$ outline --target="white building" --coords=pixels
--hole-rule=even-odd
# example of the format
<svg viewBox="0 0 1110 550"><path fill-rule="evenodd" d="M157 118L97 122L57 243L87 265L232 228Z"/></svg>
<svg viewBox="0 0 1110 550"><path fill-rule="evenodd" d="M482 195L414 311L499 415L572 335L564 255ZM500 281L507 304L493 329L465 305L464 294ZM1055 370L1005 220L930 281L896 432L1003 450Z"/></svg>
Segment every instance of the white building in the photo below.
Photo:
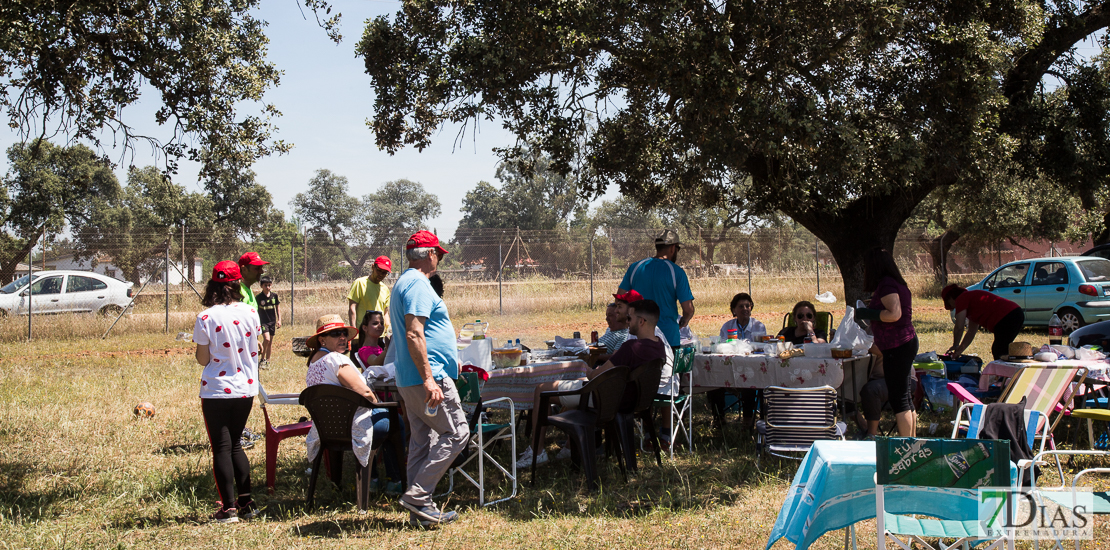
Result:
<svg viewBox="0 0 1110 550"><path fill-rule="evenodd" d="M127 281L127 274L111 263L112 257L105 255L98 255L93 268L93 259L77 259L72 253L51 258L47 257L46 270L78 270L94 272L118 279L122 281ZM182 284L183 278L178 269L180 265L180 260L175 261L171 259L169 271L169 284ZM205 282L203 267L201 258L194 258L194 278L193 283ZM157 284L165 283L166 275L164 271L154 275L150 282ZM139 283L146 283L146 278ZM36 262L36 267L42 264Z"/></svg>

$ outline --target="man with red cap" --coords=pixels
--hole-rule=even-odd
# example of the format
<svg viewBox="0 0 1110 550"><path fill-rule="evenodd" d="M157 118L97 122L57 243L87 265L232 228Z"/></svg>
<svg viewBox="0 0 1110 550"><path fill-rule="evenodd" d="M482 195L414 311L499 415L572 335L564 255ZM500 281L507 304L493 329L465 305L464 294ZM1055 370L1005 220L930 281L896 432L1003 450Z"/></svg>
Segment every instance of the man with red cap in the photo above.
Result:
<svg viewBox="0 0 1110 550"><path fill-rule="evenodd" d="M248 304L257 312L258 306L255 295L250 288L259 281L264 272L264 266L269 264L269 262L263 261L257 252L246 252L239 258L238 263L242 278L240 282L242 298L242 302Z"/></svg>
<svg viewBox="0 0 1110 550"><path fill-rule="evenodd" d="M980 326L994 333L994 341L991 348L993 357L997 360L1008 353L1009 344L1013 342L1024 325L1024 313L1021 307L1014 302L983 290L975 290L969 291L952 283L943 289L941 295L946 309L955 311L955 325L953 335L953 345L947 352L958 357L970 346ZM965 322L967 326L967 334L963 334Z"/></svg>
<svg viewBox="0 0 1110 550"><path fill-rule="evenodd" d="M428 280L436 272L439 262L449 252L441 246L437 237L428 231L420 231L410 237L406 245L406 256L410 265L395 282L390 300L390 317L394 330L394 344L389 347L396 350L396 381L400 395L405 403L409 441L407 470L409 486L401 498L401 505L410 510L410 524L425 527L454 521L458 516L455 511L441 512L432 499L432 492L459 453L466 447L469 437L469 429L454 382L459 372L455 332L445 304Z"/></svg>
<svg viewBox="0 0 1110 550"><path fill-rule="evenodd" d="M348 315L349 326L361 326L363 317L367 311L381 311L388 320L388 309L390 298L390 288L383 282L391 271L391 259L386 256L379 256L374 260L370 275L358 278L353 283L348 293L347 298L349 302Z"/></svg>

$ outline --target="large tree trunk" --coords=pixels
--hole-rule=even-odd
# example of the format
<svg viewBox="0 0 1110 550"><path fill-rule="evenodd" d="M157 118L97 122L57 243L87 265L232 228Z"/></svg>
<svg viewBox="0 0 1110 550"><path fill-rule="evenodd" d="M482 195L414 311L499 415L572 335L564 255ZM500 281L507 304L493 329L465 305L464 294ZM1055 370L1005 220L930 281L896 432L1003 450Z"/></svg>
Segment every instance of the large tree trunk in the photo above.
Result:
<svg viewBox="0 0 1110 550"><path fill-rule="evenodd" d="M30 253L34 246L37 242L37 238L33 239L24 239L24 244L18 248L11 250L8 254L4 255L0 261L0 280L5 284L12 281L18 276L16 272L18 263L25 258L27 259L29 264L31 260Z"/></svg>
<svg viewBox="0 0 1110 550"><path fill-rule="evenodd" d="M948 230L939 236L931 239L923 239L922 245L930 256L931 264L931 268L940 286L946 286L948 283L948 277L950 258L950 251L961 235L957 232Z"/></svg>

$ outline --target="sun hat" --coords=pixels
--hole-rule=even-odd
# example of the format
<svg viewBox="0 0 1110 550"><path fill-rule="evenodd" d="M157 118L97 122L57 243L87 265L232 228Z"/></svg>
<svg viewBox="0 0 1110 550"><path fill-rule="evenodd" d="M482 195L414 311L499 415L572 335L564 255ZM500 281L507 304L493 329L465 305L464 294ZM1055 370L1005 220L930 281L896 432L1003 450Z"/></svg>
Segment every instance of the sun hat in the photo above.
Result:
<svg viewBox="0 0 1110 550"><path fill-rule="evenodd" d="M626 302L624 303L629 304L643 300L643 296L635 290L631 290L627 292L622 294L613 294L614 298L619 301Z"/></svg>
<svg viewBox="0 0 1110 550"><path fill-rule="evenodd" d="M1008 354L1005 360L1009 362L1022 363L1030 363L1035 362L1032 360L1033 350L1032 345L1028 342L1013 342L1008 345Z"/></svg>
<svg viewBox="0 0 1110 550"><path fill-rule="evenodd" d="M235 262L228 260L218 262L214 267L212 274L212 280L220 282L232 282L240 280L242 277L239 267Z"/></svg>
<svg viewBox="0 0 1110 550"><path fill-rule="evenodd" d="M424 248L428 247L435 248L439 254L446 254L449 252L440 245L438 237L434 234L425 230L421 230L411 236L406 245L406 250L417 248Z"/></svg>
<svg viewBox="0 0 1110 550"><path fill-rule="evenodd" d="M949 295L953 293L957 289L962 288L955 284L949 284L942 289L941 294L942 301L947 301ZM946 305L946 309L952 309L948 308Z"/></svg>
<svg viewBox="0 0 1110 550"><path fill-rule="evenodd" d="M253 265L257 266L262 265L267 265L270 263L262 260L257 252L246 252L239 258L238 263L240 266Z"/></svg>
<svg viewBox="0 0 1110 550"><path fill-rule="evenodd" d="M329 314L319 317L316 321L316 333L306 339L306 343L309 348L319 348L319 336L337 329L347 329L348 338L354 338L358 333L358 328L346 325L340 315L336 314Z"/></svg>
<svg viewBox="0 0 1110 550"><path fill-rule="evenodd" d="M391 271L391 261L389 257L385 256L379 256L374 260L374 265L386 271Z"/></svg>

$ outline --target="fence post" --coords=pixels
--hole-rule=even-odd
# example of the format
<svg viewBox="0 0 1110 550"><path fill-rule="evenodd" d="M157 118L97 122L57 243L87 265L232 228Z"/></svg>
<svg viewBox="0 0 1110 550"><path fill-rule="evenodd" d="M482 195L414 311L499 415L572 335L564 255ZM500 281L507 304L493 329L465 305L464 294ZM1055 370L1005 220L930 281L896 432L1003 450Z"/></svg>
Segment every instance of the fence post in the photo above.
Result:
<svg viewBox="0 0 1110 550"><path fill-rule="evenodd" d="M590 285L590 304L591 310L594 306L594 237L592 234L589 243L589 261L590 265L589 269Z"/></svg>
<svg viewBox="0 0 1110 550"><path fill-rule="evenodd" d="M821 285L820 272L821 266L819 258L819 239L815 237L815 258L817 273L817 294L821 294Z"/></svg>
<svg viewBox="0 0 1110 550"><path fill-rule="evenodd" d="M291 239L290 247L291 249L291 274L290 315L289 325L290 329L294 326L295 318L295 245L295 239Z"/></svg>
<svg viewBox="0 0 1110 550"><path fill-rule="evenodd" d="M502 253L502 243L499 242L498 279L499 303L499 314L503 315L503 304L502 281L503 260Z"/></svg>
<svg viewBox="0 0 1110 550"><path fill-rule="evenodd" d="M169 304L169 287L170 251L170 239L167 237L166 244L166 258L164 280L165 312L165 324L164 333L169 333L170 302Z"/></svg>
<svg viewBox="0 0 1110 550"><path fill-rule="evenodd" d="M27 340L32 341L32 326L33 292L33 243L28 255L28 271L27 310L28 314L27 321Z"/></svg>
<svg viewBox="0 0 1110 550"><path fill-rule="evenodd" d="M748 286L748 294L751 295L752 291L752 274L751 251L751 234L749 234L749 238L747 244L747 264Z"/></svg>

